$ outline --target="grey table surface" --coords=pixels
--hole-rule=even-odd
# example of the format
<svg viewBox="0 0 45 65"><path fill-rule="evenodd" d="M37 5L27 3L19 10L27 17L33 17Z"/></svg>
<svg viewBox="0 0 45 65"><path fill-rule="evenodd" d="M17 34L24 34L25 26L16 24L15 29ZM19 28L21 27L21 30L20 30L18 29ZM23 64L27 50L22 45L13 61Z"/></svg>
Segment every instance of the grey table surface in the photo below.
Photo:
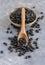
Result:
<svg viewBox="0 0 45 65"><path fill-rule="evenodd" d="M4 54L0 54L0 65L45 65L45 0L0 0L0 50L4 50ZM40 16L40 12L43 11L44 13L44 19L39 21L41 28L41 29L40 33L36 34L35 34L34 38L37 37L39 37L38 43L39 49L36 50L32 53L28 52L23 56L19 57L18 57L17 53L14 53L14 52L10 54L9 55L9 50L8 52L7 47L6 47L2 44L5 40L9 45L10 42L7 38L10 36L12 36L17 34L16 30L13 29L13 27L11 27L8 19L7 12L9 15L9 11L10 13L14 8L21 7L23 7L21 6L32 8L34 5L35 7L35 9L34 9L37 13L38 15L36 16ZM8 34L4 33L6 32L6 28L8 27L12 28L10 29L13 30L13 35L12 34ZM27 55L31 55L32 57L29 59L23 59L25 58L23 57ZM27 29L28 29L28 28L27 27Z"/></svg>

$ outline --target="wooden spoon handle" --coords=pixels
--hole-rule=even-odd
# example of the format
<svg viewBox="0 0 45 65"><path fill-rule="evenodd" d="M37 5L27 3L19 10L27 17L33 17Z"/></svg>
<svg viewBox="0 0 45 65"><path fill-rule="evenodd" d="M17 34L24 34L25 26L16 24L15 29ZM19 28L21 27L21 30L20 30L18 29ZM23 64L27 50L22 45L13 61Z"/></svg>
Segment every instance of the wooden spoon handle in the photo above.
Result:
<svg viewBox="0 0 45 65"><path fill-rule="evenodd" d="M24 31L25 29L25 8L22 8L22 16L21 17L22 21L21 26L21 30Z"/></svg>

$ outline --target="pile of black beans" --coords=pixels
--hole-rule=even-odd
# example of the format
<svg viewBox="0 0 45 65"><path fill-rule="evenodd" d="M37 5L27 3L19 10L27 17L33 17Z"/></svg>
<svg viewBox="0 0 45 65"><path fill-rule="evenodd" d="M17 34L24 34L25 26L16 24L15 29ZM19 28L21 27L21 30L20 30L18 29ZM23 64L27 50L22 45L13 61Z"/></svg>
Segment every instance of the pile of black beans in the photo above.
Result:
<svg viewBox="0 0 45 65"><path fill-rule="evenodd" d="M18 9L10 14L10 20L15 23L17 24L21 24L21 8L18 8ZM27 8L25 8L25 22L26 24L30 23L34 21L36 17L35 13L31 10Z"/></svg>
<svg viewBox="0 0 45 65"><path fill-rule="evenodd" d="M19 46L18 43L17 37L19 36L15 36L11 38L10 37L8 38L10 41L10 47L9 45L8 49L11 53L14 49L16 51L14 52L19 52L18 56L24 55L25 53L30 51L31 52L32 52L36 49L38 49L37 41L38 39L37 37L35 41L32 42L34 43L30 42L34 39L33 38L29 38L29 41L27 46ZM35 47L32 46L33 44L34 46ZM23 43L23 40L22 41ZM31 43L32 43L32 44L31 45Z"/></svg>
<svg viewBox="0 0 45 65"><path fill-rule="evenodd" d="M3 45L6 45L4 46L8 46L8 47L9 52L11 53L11 52L15 52L15 53L19 52L18 55L18 56L22 56L23 55L27 52L33 52L34 50L39 48L38 45L38 40L39 38L34 39L36 40L33 39L34 33L33 32L37 33L38 34L40 30L41 30L40 25L38 22L41 18L42 20L44 16L42 16L38 18L37 19L36 23L33 24L30 29L26 31L27 35L32 37L29 38L29 41L27 46L19 46L18 43L19 43L17 39L19 32L20 28L16 28L15 26L11 24L11 27L12 25L14 29L17 29L18 34L13 36L14 37L8 37L8 40L10 40L10 44L9 47L8 45L8 43L4 42L3 41ZM20 24L21 22L21 8L18 9L14 12L11 14L10 19L15 23L16 23ZM36 17L34 13L31 11L33 10L26 9L26 23L28 23L30 21L30 22L34 21L35 17ZM8 27L6 32L8 35L8 33L12 34L13 33L12 29L10 32L10 27ZM31 58L31 56L29 55L24 57L26 58L24 59ZM24 43L25 42L24 39L20 39L22 40L19 42ZM1 54L4 53L2 49L0 52ZM40 12L40 14L43 14L43 12ZM36 30L33 29L37 28L36 29ZM33 16L31 15L33 14ZM15 17L15 15L16 15L16 16ZM31 18L32 19L30 19L30 18ZM14 50L15 50L16 51L14 51Z"/></svg>

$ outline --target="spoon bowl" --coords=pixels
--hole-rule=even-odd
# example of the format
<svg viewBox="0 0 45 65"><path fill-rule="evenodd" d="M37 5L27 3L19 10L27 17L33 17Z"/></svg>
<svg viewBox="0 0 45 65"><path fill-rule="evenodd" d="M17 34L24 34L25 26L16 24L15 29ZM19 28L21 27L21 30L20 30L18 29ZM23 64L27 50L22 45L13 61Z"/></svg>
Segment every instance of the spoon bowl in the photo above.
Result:
<svg viewBox="0 0 45 65"><path fill-rule="evenodd" d="M26 33L24 32L25 33L20 32L18 37L18 41L22 38L24 38L25 42L25 44L23 45L27 46L28 44L28 37Z"/></svg>

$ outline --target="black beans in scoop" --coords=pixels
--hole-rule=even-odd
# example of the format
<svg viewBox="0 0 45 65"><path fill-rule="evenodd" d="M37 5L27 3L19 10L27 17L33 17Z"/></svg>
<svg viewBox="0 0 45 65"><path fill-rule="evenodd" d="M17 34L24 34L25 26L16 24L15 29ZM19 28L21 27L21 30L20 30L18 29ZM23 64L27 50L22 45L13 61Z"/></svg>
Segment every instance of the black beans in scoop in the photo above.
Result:
<svg viewBox="0 0 45 65"><path fill-rule="evenodd" d="M25 45L26 44L26 40L24 38L20 38L19 41L20 46L21 45Z"/></svg>

